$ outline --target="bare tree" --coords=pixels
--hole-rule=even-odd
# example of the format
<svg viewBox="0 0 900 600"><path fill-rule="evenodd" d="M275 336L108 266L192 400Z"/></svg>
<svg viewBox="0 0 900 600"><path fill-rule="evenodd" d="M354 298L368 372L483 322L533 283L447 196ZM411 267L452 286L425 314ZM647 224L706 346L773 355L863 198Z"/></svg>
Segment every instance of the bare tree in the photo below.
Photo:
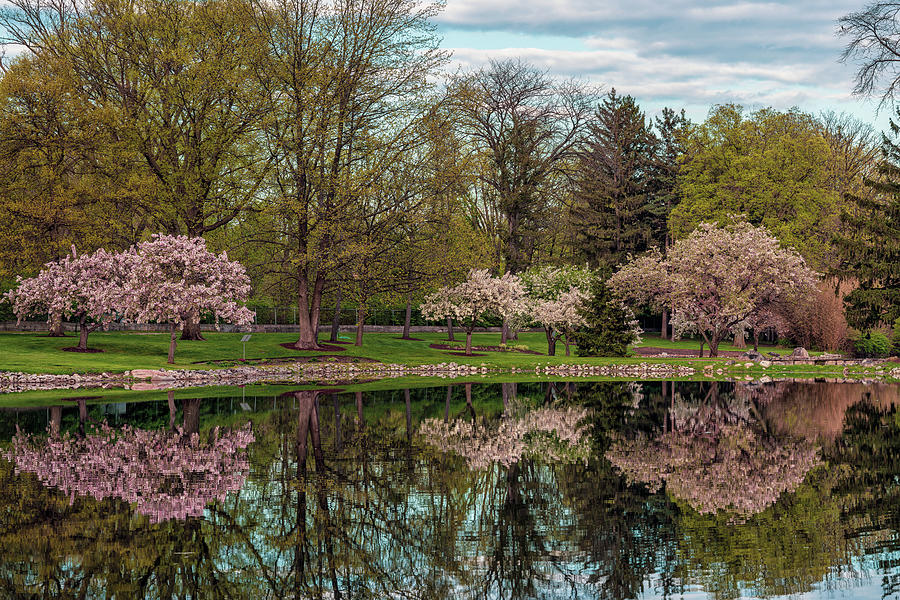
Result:
<svg viewBox="0 0 900 600"><path fill-rule="evenodd" d="M866 6L864 10L845 15L838 20L838 35L848 40L841 58L842 62L853 62L859 64L853 93L866 96L880 96L880 107L894 98L900 84L900 33L897 20L900 9L900 2L875 2Z"/></svg>

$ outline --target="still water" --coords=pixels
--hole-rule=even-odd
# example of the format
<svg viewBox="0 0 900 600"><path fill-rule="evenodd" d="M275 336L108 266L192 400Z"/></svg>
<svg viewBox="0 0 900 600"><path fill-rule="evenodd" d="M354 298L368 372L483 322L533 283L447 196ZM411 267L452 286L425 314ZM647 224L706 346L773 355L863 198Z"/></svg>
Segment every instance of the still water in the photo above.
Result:
<svg viewBox="0 0 900 600"><path fill-rule="evenodd" d="M209 395L203 388L113 404L61 392L57 406L3 409L0 436L0 598L398 598L421 599L608 598L900 598L900 391L897 386L812 383L525 383L475 384L353 393L248 387Z"/></svg>

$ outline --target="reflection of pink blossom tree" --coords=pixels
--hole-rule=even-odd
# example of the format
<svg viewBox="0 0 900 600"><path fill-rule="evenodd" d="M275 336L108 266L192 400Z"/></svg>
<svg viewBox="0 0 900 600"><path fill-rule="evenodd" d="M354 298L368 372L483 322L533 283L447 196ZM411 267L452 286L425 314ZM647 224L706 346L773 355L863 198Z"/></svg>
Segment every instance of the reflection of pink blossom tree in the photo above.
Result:
<svg viewBox="0 0 900 600"><path fill-rule="evenodd" d="M230 261L226 253L216 255L207 250L205 240L183 236L155 235L151 241L136 245L134 265L126 282L126 314L137 321L152 321L170 324L170 344L168 362L174 364L175 332L177 327L187 322L198 322L202 312L211 312L216 319L238 324L252 323L253 313L241 304L249 296L250 282L243 265L236 261Z"/></svg>
<svg viewBox="0 0 900 600"><path fill-rule="evenodd" d="M664 485L673 496L685 500L700 513L713 513L719 510L733 512L742 517L748 517L761 511L776 501L782 493L792 491L801 484L807 472L818 462L816 448L807 442L768 437L751 424L748 412L741 406L729 407L727 402L692 404L678 403L670 411L671 430L655 438L641 437L631 440L619 439L607 453L606 458L632 481L644 482L654 492Z"/></svg>
<svg viewBox="0 0 900 600"><path fill-rule="evenodd" d="M88 334L102 326L106 326L123 308L123 284L130 265L130 253L116 254L100 249L90 254L79 255L73 246L72 252L57 263L50 263L35 277L19 281L18 287L7 294L7 299L13 304L13 310L20 321L28 315L48 312L51 326L57 321L64 317L77 321L80 327L79 350L86 350Z"/></svg>
<svg viewBox="0 0 900 600"><path fill-rule="evenodd" d="M16 471L34 473L44 485L56 488L73 499L76 495L91 496L97 499L118 498L133 504L137 512L149 516L154 522L202 515L206 505L213 500L223 501L227 493L238 491L249 473L249 462L242 450L255 440L249 423L241 429L224 431L215 429L208 444L200 444L199 435L174 436L164 431L146 431L126 426L117 431L104 424L97 433L81 437L64 436L40 441L20 432L13 438L11 449L4 456L16 464Z"/></svg>
<svg viewBox="0 0 900 600"><path fill-rule="evenodd" d="M520 416L505 417L496 422L455 420L448 422L438 419L426 419L420 424L419 432L427 443L444 452L451 451L463 457L471 469L483 469L496 462L508 467L527 455L552 461L573 462L586 460L590 455L590 443L586 428L582 423L587 415L586 409L576 407L556 408L545 407L530 411Z"/></svg>

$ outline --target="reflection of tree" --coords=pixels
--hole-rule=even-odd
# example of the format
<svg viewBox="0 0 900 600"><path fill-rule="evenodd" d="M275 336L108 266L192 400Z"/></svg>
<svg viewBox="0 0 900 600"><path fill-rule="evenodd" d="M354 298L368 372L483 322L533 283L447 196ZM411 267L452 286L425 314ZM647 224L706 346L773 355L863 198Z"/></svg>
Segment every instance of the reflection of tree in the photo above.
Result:
<svg viewBox="0 0 900 600"><path fill-rule="evenodd" d="M198 433L174 437L167 432L149 431L126 426L116 430L103 423L96 432L81 436L55 435L45 440L19 432L5 458L15 463L17 472L35 473L43 484L58 489L71 498L78 496L91 496L97 499L118 498L134 504L136 511L156 521L202 515L206 504L217 499L222 501L227 493L239 490L247 474L248 462L242 451L254 439L249 424L237 430L221 431L217 428L212 432L208 443L201 443Z"/></svg>
<svg viewBox="0 0 900 600"><path fill-rule="evenodd" d="M465 458L470 468L483 469L496 462L508 467L519 461L524 456L531 456L553 462L587 460L590 453L590 446L585 427L581 424L587 415L587 411L579 407L541 407L533 410L511 410L512 414L498 420L474 419L470 422L460 418L452 421L429 419L422 422L418 430L427 443L444 452L451 451ZM514 401L507 400L511 406Z"/></svg>
<svg viewBox="0 0 900 600"><path fill-rule="evenodd" d="M754 408L732 396L718 393L718 384L712 383L706 401L698 403L675 402L669 412L669 430L654 438L641 436L631 440L622 439L606 453L607 459L626 474L630 480L644 482L652 491L665 486L672 495L686 501L698 512L707 513L725 510L744 517L757 513L775 502L783 492L795 490L810 469L818 462L816 449L806 442L769 437L751 417Z"/></svg>

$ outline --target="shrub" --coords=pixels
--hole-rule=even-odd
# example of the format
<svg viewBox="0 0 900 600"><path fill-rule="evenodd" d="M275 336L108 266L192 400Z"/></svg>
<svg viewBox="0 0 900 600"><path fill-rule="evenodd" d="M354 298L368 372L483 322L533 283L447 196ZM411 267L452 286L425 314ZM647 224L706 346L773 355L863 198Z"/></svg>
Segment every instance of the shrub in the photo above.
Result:
<svg viewBox="0 0 900 600"><path fill-rule="evenodd" d="M892 353L895 355L900 355L900 318L899 318L893 322L893 331L891 340L892 346Z"/></svg>
<svg viewBox="0 0 900 600"><path fill-rule="evenodd" d="M854 354L858 357L884 357L889 355L891 350L891 342L885 334L879 331L868 331L858 333L853 339Z"/></svg>
<svg viewBox="0 0 900 600"><path fill-rule="evenodd" d="M613 294L603 282L597 279L592 287L592 293L583 314L587 324L574 335L578 356L626 356L630 345L639 341L639 332L637 323L631 310L624 306L621 300Z"/></svg>

